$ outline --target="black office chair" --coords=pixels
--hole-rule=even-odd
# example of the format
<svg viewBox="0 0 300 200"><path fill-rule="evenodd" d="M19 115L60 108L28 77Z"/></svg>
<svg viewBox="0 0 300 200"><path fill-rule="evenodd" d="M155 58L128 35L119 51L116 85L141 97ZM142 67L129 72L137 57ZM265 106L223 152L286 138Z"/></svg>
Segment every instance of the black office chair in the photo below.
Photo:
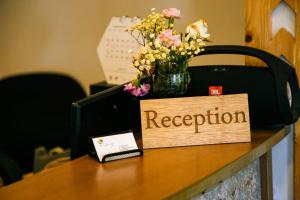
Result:
<svg viewBox="0 0 300 200"><path fill-rule="evenodd" d="M33 165L34 149L40 146L44 146L48 149L58 146L65 148L70 148L70 126L71 106L72 102L85 97L85 93L81 86L73 79L65 75L60 74L42 73L21 75L6 78L0 81L0 89L1 95L0 102L1 108L0 123L1 121L0 130L0 161L0 175L6 184L17 180L19 176L13 177L17 174L20 174L20 170L7 170L10 168L6 166L9 162L13 168L18 168L15 166L20 166L21 174L33 171ZM12 177L11 180L8 176Z"/></svg>

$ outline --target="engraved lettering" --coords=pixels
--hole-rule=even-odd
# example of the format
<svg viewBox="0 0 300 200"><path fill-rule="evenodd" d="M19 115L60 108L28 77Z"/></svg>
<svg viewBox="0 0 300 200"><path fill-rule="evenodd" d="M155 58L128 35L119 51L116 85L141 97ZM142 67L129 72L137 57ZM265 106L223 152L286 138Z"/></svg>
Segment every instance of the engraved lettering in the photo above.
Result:
<svg viewBox="0 0 300 200"><path fill-rule="evenodd" d="M199 125L203 125L205 122L205 116L201 114L196 114L198 115L194 115L195 127L195 133L199 133L198 127ZM198 117L201 117L202 118L202 122L200 123L199 124Z"/></svg>
<svg viewBox="0 0 300 200"><path fill-rule="evenodd" d="M174 116L172 120L172 124L176 127L182 126L182 123L176 123L176 118L179 118L180 121L181 117L182 116L176 115L178 116Z"/></svg>
<svg viewBox="0 0 300 200"><path fill-rule="evenodd" d="M150 110L144 111L146 115L146 129L160 128L164 128L186 126L184 127L194 126L194 132L199 133L200 126L205 124L210 125L222 124L239 123L246 123L247 121L246 115L244 111L226 112L222 113L218 112L219 108L215 106L214 111L208 110L205 112L192 115L187 114L182 116L183 115L167 116L166 115L160 116L155 110Z"/></svg>
<svg viewBox="0 0 300 200"><path fill-rule="evenodd" d="M163 118L162 116L161 122L162 126L166 128L171 126L171 123L167 125L166 123L171 121L171 118L168 116L164 116Z"/></svg>
<svg viewBox="0 0 300 200"><path fill-rule="evenodd" d="M215 124L211 122L211 118L210 117L211 115L210 110L207 110L207 117L208 121L207 119L208 124Z"/></svg>
<svg viewBox="0 0 300 200"><path fill-rule="evenodd" d="M246 119L245 113L242 111L237 112L239 111L237 111L233 114L235 114L235 123L240 123L239 119L238 115L239 116L240 113L242 116L242 120L243 124L245 122L247 122Z"/></svg>
<svg viewBox="0 0 300 200"><path fill-rule="evenodd" d="M192 121L192 116L190 115L185 115L183 118L183 124L186 126L191 126L193 122ZM189 124L188 121L191 121Z"/></svg>
<svg viewBox="0 0 300 200"><path fill-rule="evenodd" d="M232 119L232 115L228 112L224 112L226 113L223 113L221 117L221 121L226 124L227 124L231 123ZM228 117L225 116L227 115ZM227 120L225 119L227 118Z"/></svg>
<svg viewBox="0 0 300 200"><path fill-rule="evenodd" d="M154 125L155 126L158 128L160 128L155 120L157 117L157 112L153 110L148 110L150 111L143 111L146 113L147 125L146 129L151 129L152 127L150 126L150 122L151 120ZM150 113L153 113L152 118L150 117Z"/></svg>
<svg viewBox="0 0 300 200"><path fill-rule="evenodd" d="M220 124L219 119L219 113L218 112L214 114L216 119L216 123L214 124ZM215 110L218 111L218 107L216 107Z"/></svg>

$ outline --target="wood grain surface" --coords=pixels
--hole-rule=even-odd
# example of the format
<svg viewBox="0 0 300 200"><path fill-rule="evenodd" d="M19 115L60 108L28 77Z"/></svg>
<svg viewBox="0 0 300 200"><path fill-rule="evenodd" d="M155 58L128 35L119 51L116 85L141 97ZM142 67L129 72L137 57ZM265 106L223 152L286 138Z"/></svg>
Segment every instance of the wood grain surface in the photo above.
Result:
<svg viewBox="0 0 300 200"><path fill-rule="evenodd" d="M290 63L295 64L294 60L295 58L295 50L296 46L295 39L289 32L284 29L280 29L278 33L274 36L272 36L272 19L271 19L273 8L275 8L278 4L277 5L278 0L248 0L246 6L247 6L246 13L246 35L251 37L251 41L246 41L246 45L249 46L259 48L278 56L283 55L287 58ZM246 65L261 66L267 65L260 60L259 60L252 57L246 56Z"/></svg>
<svg viewBox="0 0 300 200"><path fill-rule="evenodd" d="M110 162L101 164L92 158L85 156L78 159L57 167L49 169L43 173L37 174L22 181L0 188L0 200L22 200L26 199L35 200L45 200L62 199L66 200L89 199L183 199L189 199L195 195L203 192L236 173L250 164L268 151L276 144L285 137L288 132L288 128L278 130L262 130L252 131L251 135L252 139L252 143L242 143L182 147L155 149L150 149L144 150L144 156Z"/></svg>
<svg viewBox="0 0 300 200"><path fill-rule="evenodd" d="M143 148L149 148L183 146L224 143L247 142L251 141L250 132L248 102L248 98L247 94L237 94L235 95L209 96L161 99L141 100L141 118L142 126Z"/></svg>

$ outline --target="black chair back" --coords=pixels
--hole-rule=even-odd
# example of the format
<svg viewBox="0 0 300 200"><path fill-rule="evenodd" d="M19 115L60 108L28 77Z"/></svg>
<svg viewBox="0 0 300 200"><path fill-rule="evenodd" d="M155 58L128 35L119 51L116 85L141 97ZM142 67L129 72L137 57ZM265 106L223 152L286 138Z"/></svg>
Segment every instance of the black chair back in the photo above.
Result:
<svg viewBox="0 0 300 200"><path fill-rule="evenodd" d="M32 74L20 75L6 78L0 81L0 90L1 94L0 103L2 107L1 112L0 150L15 159L25 173L32 171L33 165L34 149L39 146L44 146L47 148L52 148L56 146L60 146L65 148L70 147L70 141L71 129L70 125L71 107L72 102L85 97L85 93L81 86L73 79L65 75L57 74L40 73L38 74Z"/></svg>

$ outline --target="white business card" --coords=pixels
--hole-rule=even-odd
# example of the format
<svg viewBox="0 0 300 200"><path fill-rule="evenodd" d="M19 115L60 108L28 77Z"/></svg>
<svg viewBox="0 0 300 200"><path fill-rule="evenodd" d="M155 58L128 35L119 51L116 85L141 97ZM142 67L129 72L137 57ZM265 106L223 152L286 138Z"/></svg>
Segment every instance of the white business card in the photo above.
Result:
<svg viewBox="0 0 300 200"><path fill-rule="evenodd" d="M124 133L110 136L100 137L96 137L92 138L93 143L98 157L100 162L102 162L103 157L108 154L138 149L135 139L132 132L127 132L129 133Z"/></svg>

